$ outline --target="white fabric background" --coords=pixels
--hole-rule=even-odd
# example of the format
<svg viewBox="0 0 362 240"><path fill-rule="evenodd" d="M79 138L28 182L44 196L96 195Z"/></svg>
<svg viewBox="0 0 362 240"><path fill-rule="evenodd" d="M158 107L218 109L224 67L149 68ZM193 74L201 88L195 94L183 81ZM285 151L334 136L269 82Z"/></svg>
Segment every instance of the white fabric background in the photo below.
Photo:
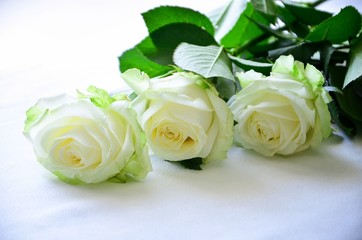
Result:
<svg viewBox="0 0 362 240"><path fill-rule="evenodd" d="M313 149L286 158L280 157L266 158L250 151L235 147L230 150L228 159L218 164L206 166L203 171L187 170L152 156L153 171L144 182L130 182L126 184L103 183L94 185L74 186L63 183L37 163L31 144L23 137L22 132L26 109L33 105L38 98L63 93L75 94L76 89L84 90L90 84L112 91L125 86L119 75L117 57L125 50L133 46L147 34L140 13L162 4L186 6L205 13L221 5L227 1L170 0L166 1L78 0L73 1L37 0L0 0L0 120L0 240L51 239L284 239L355 240L362 239L362 137L350 140L340 133L328 139L317 149ZM331 1L323 8L336 13L341 7L351 3L362 11L361 1Z"/></svg>

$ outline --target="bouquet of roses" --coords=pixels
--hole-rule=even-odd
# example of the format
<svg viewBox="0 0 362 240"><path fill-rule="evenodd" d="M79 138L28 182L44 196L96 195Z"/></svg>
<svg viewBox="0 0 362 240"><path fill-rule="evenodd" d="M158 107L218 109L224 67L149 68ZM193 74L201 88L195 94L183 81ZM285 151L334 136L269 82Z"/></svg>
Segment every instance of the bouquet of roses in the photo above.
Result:
<svg viewBox="0 0 362 240"><path fill-rule="evenodd" d="M304 4L287 1L233 0L229 4L206 15L188 8L169 6L161 6L141 14L150 33L142 41L123 53L119 58L122 79L130 86L132 93L111 95L95 87L90 87L87 94L78 92L78 98L64 96L42 99L33 107L28 110L24 133L32 142L39 161L62 180L72 183L94 183L106 180L125 182L128 176L143 180L152 169L148 149L163 159L180 163L187 168L200 169L202 165L226 159L228 151L233 143L246 149L251 149L266 156L293 154L318 145L331 134L333 123L350 136L356 133L356 125L362 121L362 110L359 105L362 99L361 65L362 53L361 14L352 6L348 6L335 13L321 11L317 7L322 1Z"/></svg>

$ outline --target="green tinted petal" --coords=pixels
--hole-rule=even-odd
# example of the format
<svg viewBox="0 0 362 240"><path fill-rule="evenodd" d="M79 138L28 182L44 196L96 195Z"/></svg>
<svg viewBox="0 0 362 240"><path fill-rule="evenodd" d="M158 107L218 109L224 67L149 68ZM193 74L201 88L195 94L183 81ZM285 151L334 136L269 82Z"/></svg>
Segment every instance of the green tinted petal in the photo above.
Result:
<svg viewBox="0 0 362 240"><path fill-rule="evenodd" d="M253 70L250 70L246 72L242 72L236 73L236 76L238 79L242 88L244 88L254 81L255 80L259 80L265 78L262 74Z"/></svg>
<svg viewBox="0 0 362 240"><path fill-rule="evenodd" d="M91 94L87 96L91 101L92 103L98 107L103 108L108 108L108 107L111 103L115 101L109 94L108 92L102 89L98 88L94 86L89 86L87 90L87 91Z"/></svg>
<svg viewBox="0 0 362 240"><path fill-rule="evenodd" d="M296 80L300 81L304 79L305 78L305 74L304 63L303 63L299 61L295 61L294 64L293 68L293 72L290 73L292 77Z"/></svg>
<svg viewBox="0 0 362 240"><path fill-rule="evenodd" d="M128 100L128 96L124 93L121 92L121 93L112 94L111 96L114 101L119 101Z"/></svg>
<svg viewBox="0 0 362 240"><path fill-rule="evenodd" d="M315 104L317 110L318 118L320 119L320 123L321 131L323 138L327 138L330 134L332 131L331 124L331 117L330 113L328 109L328 105L325 102L322 96L320 96L316 99Z"/></svg>
<svg viewBox="0 0 362 240"><path fill-rule="evenodd" d="M108 180L112 182L125 183L127 180L127 176L129 175L133 177L134 179L139 180L143 180L148 174L148 173L152 171L152 168L148 153L148 149L147 146L143 145L142 149L138 149L139 151L135 153L127 163L125 167L115 176Z"/></svg>
<svg viewBox="0 0 362 240"><path fill-rule="evenodd" d="M306 77L312 87L313 91L316 91L317 89L322 87L324 83L324 78L321 72L312 65L308 64L307 63L305 70Z"/></svg>
<svg viewBox="0 0 362 240"><path fill-rule="evenodd" d="M332 101L332 98L328 92L323 88L322 89L320 95L321 96L323 100L326 104Z"/></svg>
<svg viewBox="0 0 362 240"><path fill-rule="evenodd" d="M53 171L55 172L51 172L55 175L61 180L64 182L65 182L69 184L76 185L84 184L85 182L82 181L78 179L74 178L69 178L65 176L58 171Z"/></svg>
<svg viewBox="0 0 362 240"><path fill-rule="evenodd" d="M28 133L29 130L33 124L37 122L46 112L47 111L45 111L36 105L30 108L26 111L26 117L24 129L24 133Z"/></svg>
<svg viewBox="0 0 362 240"><path fill-rule="evenodd" d="M211 85L206 79L204 79L201 78L197 80L196 83L198 85L204 89L208 89L212 86Z"/></svg>
<svg viewBox="0 0 362 240"><path fill-rule="evenodd" d="M88 86L87 90L89 94L88 95L83 93L79 91L77 91L78 97L78 99L88 99L95 105L100 108L106 109L107 108L114 102L120 100L125 100L127 99L127 95L123 93L118 93L111 96L106 90L98 88L94 86Z"/></svg>
<svg viewBox="0 0 362 240"><path fill-rule="evenodd" d="M294 72L294 57L291 55L287 55L289 56L282 55L276 60L272 68L272 72L284 74L290 74Z"/></svg>

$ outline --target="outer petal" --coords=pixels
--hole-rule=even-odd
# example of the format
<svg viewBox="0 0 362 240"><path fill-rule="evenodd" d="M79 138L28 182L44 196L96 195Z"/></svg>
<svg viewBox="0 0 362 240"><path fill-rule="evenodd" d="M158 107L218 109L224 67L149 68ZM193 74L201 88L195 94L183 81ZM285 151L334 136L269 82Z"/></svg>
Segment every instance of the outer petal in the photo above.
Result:
<svg viewBox="0 0 362 240"><path fill-rule="evenodd" d="M292 55L284 56L282 55L277 59L273 65L272 70L273 73L285 74L288 75L291 73L293 73L294 63L294 58Z"/></svg>
<svg viewBox="0 0 362 240"><path fill-rule="evenodd" d="M211 150L208 156L204 161L206 163L210 161L219 160L225 159L227 157L227 153L231 146L233 142L234 133L233 132L233 126L234 120L233 115L228 106L225 102L216 95L213 91L207 90L207 93L209 97L210 101L213 106L215 117L214 115L214 120L218 126L218 132Z"/></svg>
<svg viewBox="0 0 362 240"><path fill-rule="evenodd" d="M244 88L246 87L255 80L260 80L266 78L260 73L254 71L254 70L250 70L244 73L244 72L235 73L239 81L242 88Z"/></svg>
<svg viewBox="0 0 362 240"><path fill-rule="evenodd" d="M116 179L119 179L121 181L126 181L126 175L132 175L135 179L140 180L144 179L148 173L152 171L151 163L149 158L148 149L146 142L146 139L142 130L136 119L136 112L130 108L128 102L123 101L123 102L118 101L113 103L110 107L110 110L115 112L124 118L128 125L128 137L127 142L129 147L123 146L124 151L130 148L134 149L133 153L127 160L125 166L117 176ZM122 155L122 152L119 153Z"/></svg>
<svg viewBox="0 0 362 240"><path fill-rule="evenodd" d="M29 130L40 122L47 113L47 112L60 106L64 104L66 104L71 103L75 101L75 98L70 97L69 95L63 94L62 95L52 96L54 97L43 98L39 99L37 103L32 107L28 109L26 113L27 117L25 121L24 132L25 136L29 137L28 134Z"/></svg>
<svg viewBox="0 0 362 240"><path fill-rule="evenodd" d="M142 92L149 88L149 82L150 80L147 74L140 71L140 70L133 68L135 69L130 69L121 74L121 76L130 87L134 90L137 95L141 94Z"/></svg>

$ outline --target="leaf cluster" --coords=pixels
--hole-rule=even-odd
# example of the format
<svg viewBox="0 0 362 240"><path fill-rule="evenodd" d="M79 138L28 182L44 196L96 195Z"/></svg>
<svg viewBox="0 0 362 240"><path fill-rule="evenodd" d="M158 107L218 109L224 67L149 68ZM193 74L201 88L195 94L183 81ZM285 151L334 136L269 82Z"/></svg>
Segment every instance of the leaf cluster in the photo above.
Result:
<svg viewBox="0 0 362 240"><path fill-rule="evenodd" d="M137 68L146 73L151 77L159 76L175 71L175 66L182 69L195 72L209 79L214 83L221 97L226 101L241 88L234 78L236 71L246 71L252 69L266 75L270 73L272 64L279 56L291 54L297 60L315 65L325 76L325 85L332 89L340 90L331 94L334 99L330 109L334 121L339 124L349 133L354 133L355 122L362 122L362 79L362 52L361 15L355 7L351 6L344 7L337 13L332 13L320 10L317 6L326 0L307 3L299 3L288 0L232 0L227 5L215 10L207 15L188 8L173 6L160 6L141 14L148 29L148 36L132 48L126 51L119 57L120 71L123 72L131 68Z"/></svg>

